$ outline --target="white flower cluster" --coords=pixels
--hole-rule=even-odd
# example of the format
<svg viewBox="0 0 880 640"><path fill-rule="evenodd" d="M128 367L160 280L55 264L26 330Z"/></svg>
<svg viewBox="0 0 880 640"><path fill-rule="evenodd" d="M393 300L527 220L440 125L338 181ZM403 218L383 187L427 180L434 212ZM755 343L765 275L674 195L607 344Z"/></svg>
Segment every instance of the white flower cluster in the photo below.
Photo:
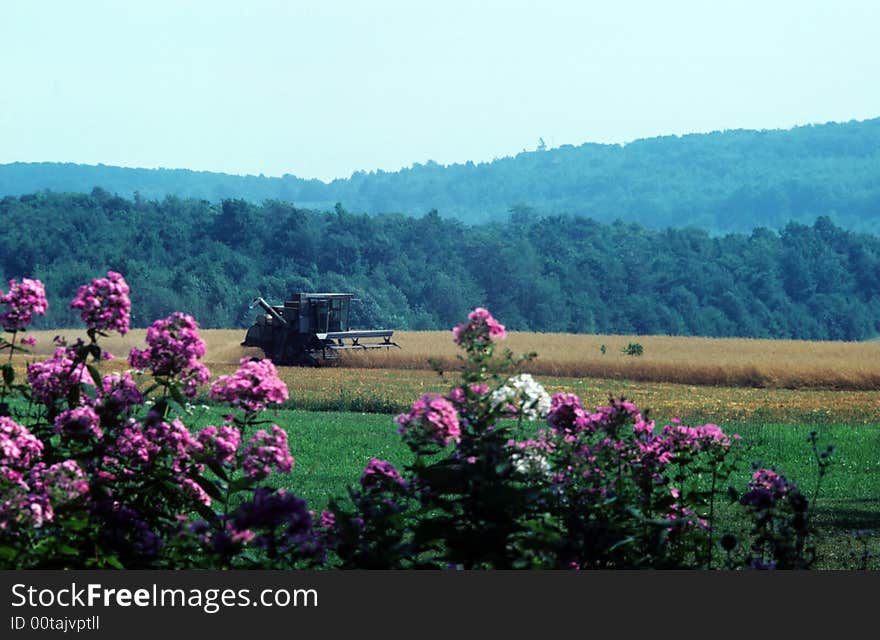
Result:
<svg viewBox="0 0 880 640"><path fill-rule="evenodd" d="M511 454L511 461L516 471L524 475L541 476L549 476L551 471L550 465L545 456L538 450L534 448L526 448L517 450Z"/></svg>
<svg viewBox="0 0 880 640"><path fill-rule="evenodd" d="M522 373L508 379L506 383L491 394L490 402L493 409L509 404L514 406L519 414L531 421L545 418L551 407L551 398L544 388L528 373Z"/></svg>
<svg viewBox="0 0 880 640"><path fill-rule="evenodd" d="M211 408L207 405L203 404L199 405L195 405L189 402L186 402L184 408L185 413L188 415L193 415L196 409L199 409L202 414L207 411Z"/></svg>

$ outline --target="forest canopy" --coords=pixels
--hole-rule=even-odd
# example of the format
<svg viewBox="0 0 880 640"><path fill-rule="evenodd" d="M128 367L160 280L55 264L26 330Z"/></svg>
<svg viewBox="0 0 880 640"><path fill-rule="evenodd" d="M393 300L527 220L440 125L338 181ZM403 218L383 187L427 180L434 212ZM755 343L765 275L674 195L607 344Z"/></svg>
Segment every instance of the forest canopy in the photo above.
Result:
<svg viewBox="0 0 880 640"><path fill-rule="evenodd" d="M432 211L415 218L397 214L352 214L339 205L332 211L305 210L275 199L257 205L241 199L219 202L171 197L160 200L126 199L96 187L91 193L38 193L0 199L0 277L37 277L46 284L51 306L37 328L78 327L77 314L66 307L80 285L111 270L122 272L132 288L133 325L142 327L178 309L194 315L203 327L245 327L255 315L247 306L256 294L277 302L297 291L352 291L359 300L353 306L353 326L360 328L449 329L476 305L486 306L511 329L557 332L688 335L857 340L880 334L880 238L844 230L824 216L807 225L793 222L776 231L760 227L748 233L715 236L696 228L654 230L622 221L606 224L575 215L514 215L509 222L466 225Z"/></svg>

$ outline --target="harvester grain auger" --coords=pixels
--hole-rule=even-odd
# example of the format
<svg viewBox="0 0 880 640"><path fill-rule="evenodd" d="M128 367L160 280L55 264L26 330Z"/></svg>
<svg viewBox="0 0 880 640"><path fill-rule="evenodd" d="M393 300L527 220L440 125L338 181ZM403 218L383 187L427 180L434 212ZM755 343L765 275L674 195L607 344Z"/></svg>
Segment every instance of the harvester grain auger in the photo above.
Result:
<svg viewBox="0 0 880 640"><path fill-rule="evenodd" d="M255 298L249 308L259 305L266 313L257 316L254 323L248 330L242 346L261 348L267 357L278 365L316 366L337 359L341 351L400 347L392 340L393 330L349 330L350 303L354 294L346 293L298 293L280 306L269 305L262 297Z"/></svg>

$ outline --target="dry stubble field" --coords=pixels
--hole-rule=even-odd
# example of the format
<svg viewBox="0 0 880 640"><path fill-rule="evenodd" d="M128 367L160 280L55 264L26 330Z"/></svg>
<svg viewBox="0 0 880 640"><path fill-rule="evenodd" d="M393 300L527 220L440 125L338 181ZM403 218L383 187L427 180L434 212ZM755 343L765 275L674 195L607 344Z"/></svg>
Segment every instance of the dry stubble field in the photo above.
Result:
<svg viewBox="0 0 880 640"><path fill-rule="evenodd" d="M580 394L588 405L603 403L610 395L626 397L647 408L659 417L750 419L754 417L780 421L811 419L855 423L880 423L880 342L822 342L693 338L657 336L608 336L512 332L504 345L517 353L536 351L539 356L524 367L553 392L566 390ZM450 371L456 367L458 350L452 342L450 332L396 332L394 338L403 348L346 353L341 365L322 368L280 367L281 375L290 389L292 406L302 408L333 408L393 412L408 406L419 393L448 390L448 385L431 368L428 360L435 359ZM242 356L261 355L260 351L239 346L245 330L201 330L209 350L204 360L214 376L232 372ZM109 370L124 369L129 348L144 345L144 329L102 340L103 346L119 357L101 366ZM38 341L32 357L16 356L17 366L23 370L28 358L47 356L53 351L52 337L61 334L72 340L85 334L79 330L31 331ZM625 356L620 350L632 341L644 345L643 357Z"/></svg>

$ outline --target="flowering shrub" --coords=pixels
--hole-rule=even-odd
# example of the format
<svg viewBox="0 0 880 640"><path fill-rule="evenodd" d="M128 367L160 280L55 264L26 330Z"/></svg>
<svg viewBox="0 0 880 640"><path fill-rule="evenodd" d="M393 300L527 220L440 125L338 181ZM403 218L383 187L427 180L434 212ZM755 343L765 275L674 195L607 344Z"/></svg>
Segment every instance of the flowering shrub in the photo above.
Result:
<svg viewBox="0 0 880 640"><path fill-rule="evenodd" d="M487 344L496 340L502 340L506 338L506 330L486 309L478 307L469 314L468 321L453 328L453 338L455 343L461 345L467 345L475 343Z"/></svg>
<svg viewBox="0 0 880 640"><path fill-rule="evenodd" d="M36 402L44 405L51 410L55 409L58 403L77 393L81 384L94 385L94 381L84 362L77 355L75 347L58 347L53 355L45 361L32 363L27 366L27 382L31 390L31 398Z"/></svg>
<svg viewBox="0 0 880 640"><path fill-rule="evenodd" d="M807 520L796 517L807 504L799 498L789 505L790 485L774 494L773 510L755 506L755 492L782 482L766 474L756 478L741 501L735 502L754 523L750 533L718 531L717 511L733 490L726 485L742 459L738 435L727 435L717 424L686 425L677 420L660 427L630 401L612 398L608 405L588 411L576 395L560 393L551 398L529 374L506 374L529 358L514 359L509 351L496 361L493 351L505 333L485 310L479 309L454 330L454 339L467 353L462 379L445 397L430 394L417 399L409 413L398 416L399 433L415 454L415 460L403 470L373 458L347 501L333 501L330 514L322 514L326 542L344 568L735 568L810 566L812 559L806 545ZM542 418L545 425L530 426Z"/></svg>
<svg viewBox="0 0 880 640"><path fill-rule="evenodd" d="M421 450L432 445L446 446L452 441L458 441L460 437L460 427L457 414L453 405L449 400L438 394L423 394L413 405L411 411L407 414L402 414L397 417L398 431L407 443L415 450Z"/></svg>
<svg viewBox="0 0 880 640"><path fill-rule="evenodd" d="M8 282L10 289L5 294L0 291L0 304L6 305L10 309L0 315L0 325L5 331L14 332L25 328L31 323L33 315L44 315L48 309L44 286L39 280L23 278L20 284L13 279Z"/></svg>
<svg viewBox="0 0 880 640"><path fill-rule="evenodd" d="M209 372L199 361L206 351L194 319L180 312L155 322L146 333L147 349L132 349L128 360L133 367L149 370L156 383L142 391L129 371L101 376L96 366L108 356L97 341L107 331L128 332L130 312L129 291L122 275L112 272L81 287L70 306L81 310L90 340L69 345L59 338L53 356L27 366L26 384L16 384L11 353L26 351L15 339L34 314L46 311L40 282L25 279L1 299L13 309L3 317L12 339L0 341L0 349L9 351L0 389L0 567L202 567L319 565L323 561L324 545L301 498L260 484L273 472L289 473L293 466L285 432L276 426L258 430L257 414L270 402L283 402L289 395L271 363L246 361L235 375L216 382L214 397L242 410L242 415L228 415L226 424L191 432L183 422L190 410L185 398L194 396L199 385L209 382ZM9 396L31 401L23 419L10 417Z"/></svg>
<svg viewBox="0 0 880 640"><path fill-rule="evenodd" d="M250 413L254 413L264 410L268 403L282 403L288 399L288 391L286 386L279 378L274 364L269 359L249 358L242 358L240 362L240 366L234 375L221 375L212 385L210 391L211 398L227 402L241 408Z"/></svg>
<svg viewBox="0 0 880 640"><path fill-rule="evenodd" d="M290 474L295 466L285 430L260 418L263 411L288 399L288 390L268 360L243 359L236 373L219 377L210 387L210 398L232 407L224 422L194 431L185 426L192 407L187 401L211 376L200 360L206 350L195 319L180 312L153 323L146 333L147 348L130 350L129 365L150 372L155 382L142 391L130 372L101 375L97 365L107 357L97 340L106 331L128 332L130 307L125 279L113 272L80 288L71 306L81 310L90 341L66 345L62 339L51 358L27 365L26 384L17 384L11 363L4 364L0 397L0 567L171 568L807 568L813 563L806 497L791 482L769 469L758 469L742 495L726 485L741 461L738 438L713 425L657 424L632 403L620 398L589 411L573 393L550 396L532 376L517 370L532 356L494 353L507 331L484 309L476 309L452 334L465 353L461 380L446 394L425 394L396 419L399 435L414 453L413 463L399 469L384 459L370 458L357 482L318 516L294 493L273 487L273 474ZM0 342L1 350L24 351L14 338L46 304L39 281L24 279L0 299L13 309L2 317L12 339ZM716 515L723 495L750 520L748 532L720 531ZM19 397L29 409L11 415L7 397ZM828 459L816 452L823 474Z"/></svg>
<svg viewBox="0 0 880 640"><path fill-rule="evenodd" d="M71 308L81 310L81 318L90 330L101 331L118 331L122 336L128 332L130 323L130 309L129 288L122 275L116 272L108 271L107 277L94 279L91 284L81 286L76 296L70 304Z"/></svg>
<svg viewBox="0 0 880 640"><path fill-rule="evenodd" d="M148 329L146 335L147 349L141 350L133 347L127 360L131 366L140 370L149 369L154 378L171 391L177 388L174 382L179 382L184 395L191 398L195 396L199 386L207 383L210 378L210 371L199 361L206 351L206 345L198 333L198 323L191 316L177 312L166 318L155 321Z"/></svg>

